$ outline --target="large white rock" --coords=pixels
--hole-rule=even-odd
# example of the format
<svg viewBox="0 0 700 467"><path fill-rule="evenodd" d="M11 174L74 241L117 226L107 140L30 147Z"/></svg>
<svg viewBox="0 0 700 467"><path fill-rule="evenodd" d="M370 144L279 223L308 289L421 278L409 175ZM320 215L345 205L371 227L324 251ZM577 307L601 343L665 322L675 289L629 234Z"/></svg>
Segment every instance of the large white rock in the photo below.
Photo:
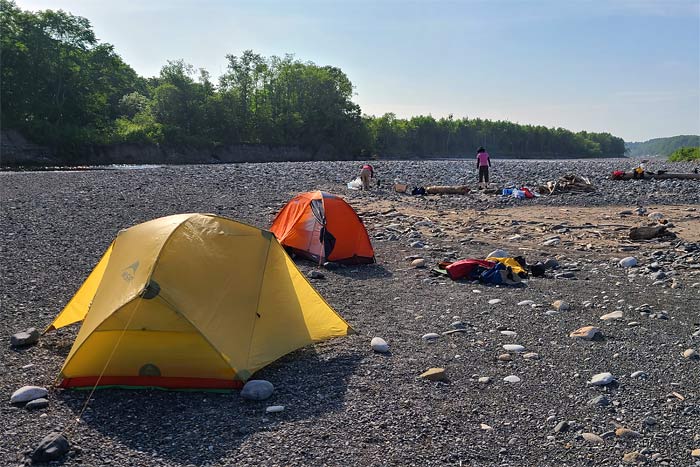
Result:
<svg viewBox="0 0 700 467"><path fill-rule="evenodd" d="M590 385L603 386L612 383L615 379L612 374L608 372L603 372L605 373L600 373L593 376L589 382Z"/></svg>
<svg viewBox="0 0 700 467"><path fill-rule="evenodd" d="M271 382L264 380L251 380L246 383L241 391L241 397L251 400L261 401L269 398L274 393L274 387Z"/></svg>
<svg viewBox="0 0 700 467"><path fill-rule="evenodd" d="M622 259L618 262L619 266L623 268L627 268L636 267L638 263L637 259L634 257L627 257Z"/></svg>
<svg viewBox="0 0 700 467"><path fill-rule="evenodd" d="M422 336L422 339L425 341L432 341L436 340L440 337L439 334L435 333L427 333Z"/></svg>
<svg viewBox="0 0 700 467"><path fill-rule="evenodd" d="M31 401L37 399L45 397L49 394L46 388L35 386L23 386L15 391L11 396L11 404L19 403L23 403Z"/></svg>
<svg viewBox="0 0 700 467"><path fill-rule="evenodd" d="M525 349L525 347L521 345L513 344L507 344L502 346L506 351L513 352L523 352Z"/></svg>
<svg viewBox="0 0 700 467"><path fill-rule="evenodd" d="M502 380L509 383L519 383L521 380L518 376L514 375L509 375Z"/></svg>
<svg viewBox="0 0 700 467"><path fill-rule="evenodd" d="M374 337L371 341L371 347L375 352L384 353L388 352L389 350L389 346L387 342L383 339L379 337Z"/></svg>
<svg viewBox="0 0 700 467"><path fill-rule="evenodd" d="M494 305L499 303L503 300L499 299L491 299L487 302L491 305Z"/></svg>

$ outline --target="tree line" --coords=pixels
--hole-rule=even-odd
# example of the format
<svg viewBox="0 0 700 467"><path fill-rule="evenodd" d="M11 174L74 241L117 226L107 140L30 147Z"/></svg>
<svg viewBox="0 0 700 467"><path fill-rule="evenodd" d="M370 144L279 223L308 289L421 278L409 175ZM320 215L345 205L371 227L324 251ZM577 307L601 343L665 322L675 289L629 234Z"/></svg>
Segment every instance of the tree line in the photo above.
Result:
<svg viewBox="0 0 700 467"><path fill-rule="evenodd" d="M569 130L478 119L423 116L401 119L390 113L379 117L363 115L359 106L353 102L353 84L341 69L296 59L293 55L265 57L247 50L239 56L228 54L225 72L215 80L205 69L197 69L181 60L168 61L156 77L142 78L116 53L113 46L98 42L88 20L62 11L23 11L11 0L0 0L0 123L4 129L16 129L34 142L49 146L68 159L87 145L104 145L120 143L140 143L210 148L224 145L251 144L299 147L313 153L324 151L343 157L421 157L471 154L479 146L486 146L492 154L513 157L596 156L622 156L625 150L624 141L607 133L573 132Z"/></svg>
<svg viewBox="0 0 700 467"><path fill-rule="evenodd" d="M637 142L625 143L630 156L639 157L659 155L664 156L668 156L678 149L686 147L695 147L700 146L700 135L680 135L672 137L658 138L653 139L643 142Z"/></svg>

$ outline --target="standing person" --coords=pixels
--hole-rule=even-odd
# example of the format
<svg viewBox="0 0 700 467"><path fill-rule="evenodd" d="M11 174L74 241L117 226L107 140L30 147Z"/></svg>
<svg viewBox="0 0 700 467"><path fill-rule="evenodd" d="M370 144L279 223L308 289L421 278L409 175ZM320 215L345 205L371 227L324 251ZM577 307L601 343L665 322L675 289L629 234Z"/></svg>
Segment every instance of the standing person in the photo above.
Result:
<svg viewBox="0 0 700 467"><path fill-rule="evenodd" d="M374 178L374 170L371 164L364 164L361 169L360 174L361 182L362 180L363 190L370 190L370 178Z"/></svg>
<svg viewBox="0 0 700 467"><path fill-rule="evenodd" d="M477 167L479 175L479 188L487 188L489 181L489 167L491 166L490 157L487 151L483 147L479 147L476 157L477 163Z"/></svg>

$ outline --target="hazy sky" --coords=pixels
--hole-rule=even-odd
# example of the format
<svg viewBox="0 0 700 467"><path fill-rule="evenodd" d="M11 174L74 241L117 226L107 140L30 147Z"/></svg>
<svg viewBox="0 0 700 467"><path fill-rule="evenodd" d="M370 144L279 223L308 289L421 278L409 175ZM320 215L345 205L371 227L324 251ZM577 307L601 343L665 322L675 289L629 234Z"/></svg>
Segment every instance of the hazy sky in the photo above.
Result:
<svg viewBox="0 0 700 467"><path fill-rule="evenodd" d="M509 1L281 0L129 0L109 1L87 0L16 0L21 9L62 9L89 19L99 39L114 45L121 57L143 76L156 75L166 60L182 58L218 78L226 66L225 54L251 49L265 56L292 53L302 60L341 67L355 85L355 100L365 113L379 115L391 111L401 117L423 114L478 117L593 131L608 131L630 142L680 134L700 134L700 0L555 0Z"/></svg>

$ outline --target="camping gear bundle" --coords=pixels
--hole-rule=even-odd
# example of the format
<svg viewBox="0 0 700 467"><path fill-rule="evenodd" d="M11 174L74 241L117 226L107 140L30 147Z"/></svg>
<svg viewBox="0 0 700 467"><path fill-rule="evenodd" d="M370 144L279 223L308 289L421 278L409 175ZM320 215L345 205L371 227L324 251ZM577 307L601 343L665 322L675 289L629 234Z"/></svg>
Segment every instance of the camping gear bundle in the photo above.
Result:
<svg viewBox="0 0 700 467"><path fill-rule="evenodd" d="M456 281L460 280L479 281L486 284L498 285L521 286L523 280L528 278L528 266L524 258L520 257L488 257L484 259L467 258L453 262L441 262L433 271L439 274L445 275Z"/></svg>

